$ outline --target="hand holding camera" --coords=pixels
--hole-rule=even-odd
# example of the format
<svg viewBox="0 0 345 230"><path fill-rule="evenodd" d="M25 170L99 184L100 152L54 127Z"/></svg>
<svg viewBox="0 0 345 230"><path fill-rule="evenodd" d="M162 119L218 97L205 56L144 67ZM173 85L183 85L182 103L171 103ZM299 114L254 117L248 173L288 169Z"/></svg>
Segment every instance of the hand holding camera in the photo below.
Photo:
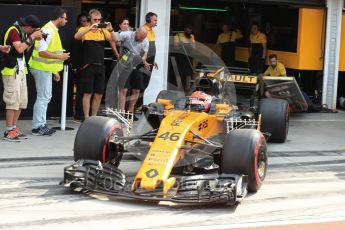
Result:
<svg viewBox="0 0 345 230"><path fill-rule="evenodd" d="M42 32L42 37L45 41L47 39L48 35L48 33L46 33Z"/></svg>
<svg viewBox="0 0 345 230"><path fill-rule="evenodd" d="M92 30L96 30L98 28L98 24L100 23L95 23L89 26L89 31Z"/></svg>
<svg viewBox="0 0 345 230"><path fill-rule="evenodd" d="M34 40L41 40L43 37L42 33L43 35L43 33L41 29L35 31L29 36L33 39L32 40L36 41Z"/></svg>
<svg viewBox="0 0 345 230"><path fill-rule="evenodd" d="M113 32L114 30L111 23L109 22L104 23L106 24L106 28L109 32Z"/></svg>
<svg viewBox="0 0 345 230"><path fill-rule="evenodd" d="M114 31L112 26L110 22L105 22L103 23L99 23L97 28L106 28L109 32L113 32Z"/></svg>

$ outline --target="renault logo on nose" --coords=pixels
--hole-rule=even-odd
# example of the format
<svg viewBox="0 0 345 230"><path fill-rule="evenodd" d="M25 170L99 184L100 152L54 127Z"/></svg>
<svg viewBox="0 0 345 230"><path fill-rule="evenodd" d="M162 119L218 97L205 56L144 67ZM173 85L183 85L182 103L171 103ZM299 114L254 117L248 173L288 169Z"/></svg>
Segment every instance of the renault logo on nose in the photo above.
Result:
<svg viewBox="0 0 345 230"><path fill-rule="evenodd" d="M159 173L158 172L156 169L151 169L149 170L145 173L148 178L153 178L157 176L158 176Z"/></svg>

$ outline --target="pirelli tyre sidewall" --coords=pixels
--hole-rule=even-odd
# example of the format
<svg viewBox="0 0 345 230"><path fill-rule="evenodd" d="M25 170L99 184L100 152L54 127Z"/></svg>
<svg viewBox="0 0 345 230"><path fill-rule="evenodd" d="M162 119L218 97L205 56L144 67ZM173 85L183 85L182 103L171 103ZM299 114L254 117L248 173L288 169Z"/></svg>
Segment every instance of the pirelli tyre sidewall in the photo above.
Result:
<svg viewBox="0 0 345 230"><path fill-rule="evenodd" d="M261 131L264 133L270 133L271 135L268 140L270 142L284 143L287 138L289 126L289 105L287 101L282 99L270 98L265 98L260 100L259 111L261 115Z"/></svg>
<svg viewBox="0 0 345 230"><path fill-rule="evenodd" d="M220 169L222 173L244 175L248 175L248 192L256 192L261 186L265 178L267 170L267 146L266 141L262 133L256 130L252 129L240 129L231 131L226 135L221 156Z"/></svg>
<svg viewBox="0 0 345 230"><path fill-rule="evenodd" d="M81 159L88 160L98 160L102 162L106 162L111 159L109 159L109 139L112 134L115 133L118 135L124 135L124 131L123 128L117 120L112 118L96 116L92 116L83 122L79 129L75 138L74 147L74 160L76 161Z"/></svg>

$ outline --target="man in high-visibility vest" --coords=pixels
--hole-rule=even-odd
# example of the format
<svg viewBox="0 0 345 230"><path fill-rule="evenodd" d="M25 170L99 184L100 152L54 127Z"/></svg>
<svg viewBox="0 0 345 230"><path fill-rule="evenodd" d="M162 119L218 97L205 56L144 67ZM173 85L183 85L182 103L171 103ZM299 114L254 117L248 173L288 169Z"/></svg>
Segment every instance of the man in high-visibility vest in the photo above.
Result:
<svg viewBox="0 0 345 230"><path fill-rule="evenodd" d="M46 118L47 108L52 96L52 75L55 81L60 81L60 77L59 73L63 68L63 62L70 57L69 53L64 53L58 31L58 27L63 27L67 22L66 9L60 8L55 8L51 15L51 20L41 28L44 34L44 38L39 41L35 42L35 46L31 57L29 61L30 71L35 80L37 95L33 110L32 133L34 135L49 136L53 134L55 130L48 128L46 124Z"/></svg>
<svg viewBox="0 0 345 230"><path fill-rule="evenodd" d="M10 45L11 48L5 59L2 59L2 67L4 67L1 71L3 84L4 86L3 99L6 105L6 130L4 133L4 140L14 142L18 142L22 139L27 139L27 136L21 132L21 130L16 126L22 109L26 109L28 101L28 97L26 79L27 72L24 52L30 48L35 40L40 40L42 37L42 33L39 29L40 25L39 19L34 15L29 15L16 22L6 31L4 39L4 45Z"/></svg>

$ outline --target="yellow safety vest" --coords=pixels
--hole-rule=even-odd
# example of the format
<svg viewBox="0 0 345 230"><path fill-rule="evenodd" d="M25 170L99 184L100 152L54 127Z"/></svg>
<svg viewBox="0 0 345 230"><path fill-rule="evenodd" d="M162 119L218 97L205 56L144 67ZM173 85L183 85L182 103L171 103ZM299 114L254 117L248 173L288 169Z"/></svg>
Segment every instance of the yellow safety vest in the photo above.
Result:
<svg viewBox="0 0 345 230"><path fill-rule="evenodd" d="M46 58L40 57L38 51L39 41L35 41L35 44L33 52L31 57L29 61L29 64L31 68L39 70L48 72L57 73L63 69L63 60ZM59 54L63 53L63 50L59 34L56 28L49 22L48 23L44 25L42 29L47 28L49 28L52 33L51 36L51 40L49 45L48 46L47 51L52 53Z"/></svg>
<svg viewBox="0 0 345 230"><path fill-rule="evenodd" d="M16 71L16 67L12 68L9 68L5 67L1 72L2 76L12 76L14 75ZM6 45L6 43L9 33L13 28L18 32L20 36L22 35L16 26L11 26L6 32L4 38L4 45ZM28 74L27 68L25 64L25 73ZM25 63L25 55L23 55L24 61Z"/></svg>

